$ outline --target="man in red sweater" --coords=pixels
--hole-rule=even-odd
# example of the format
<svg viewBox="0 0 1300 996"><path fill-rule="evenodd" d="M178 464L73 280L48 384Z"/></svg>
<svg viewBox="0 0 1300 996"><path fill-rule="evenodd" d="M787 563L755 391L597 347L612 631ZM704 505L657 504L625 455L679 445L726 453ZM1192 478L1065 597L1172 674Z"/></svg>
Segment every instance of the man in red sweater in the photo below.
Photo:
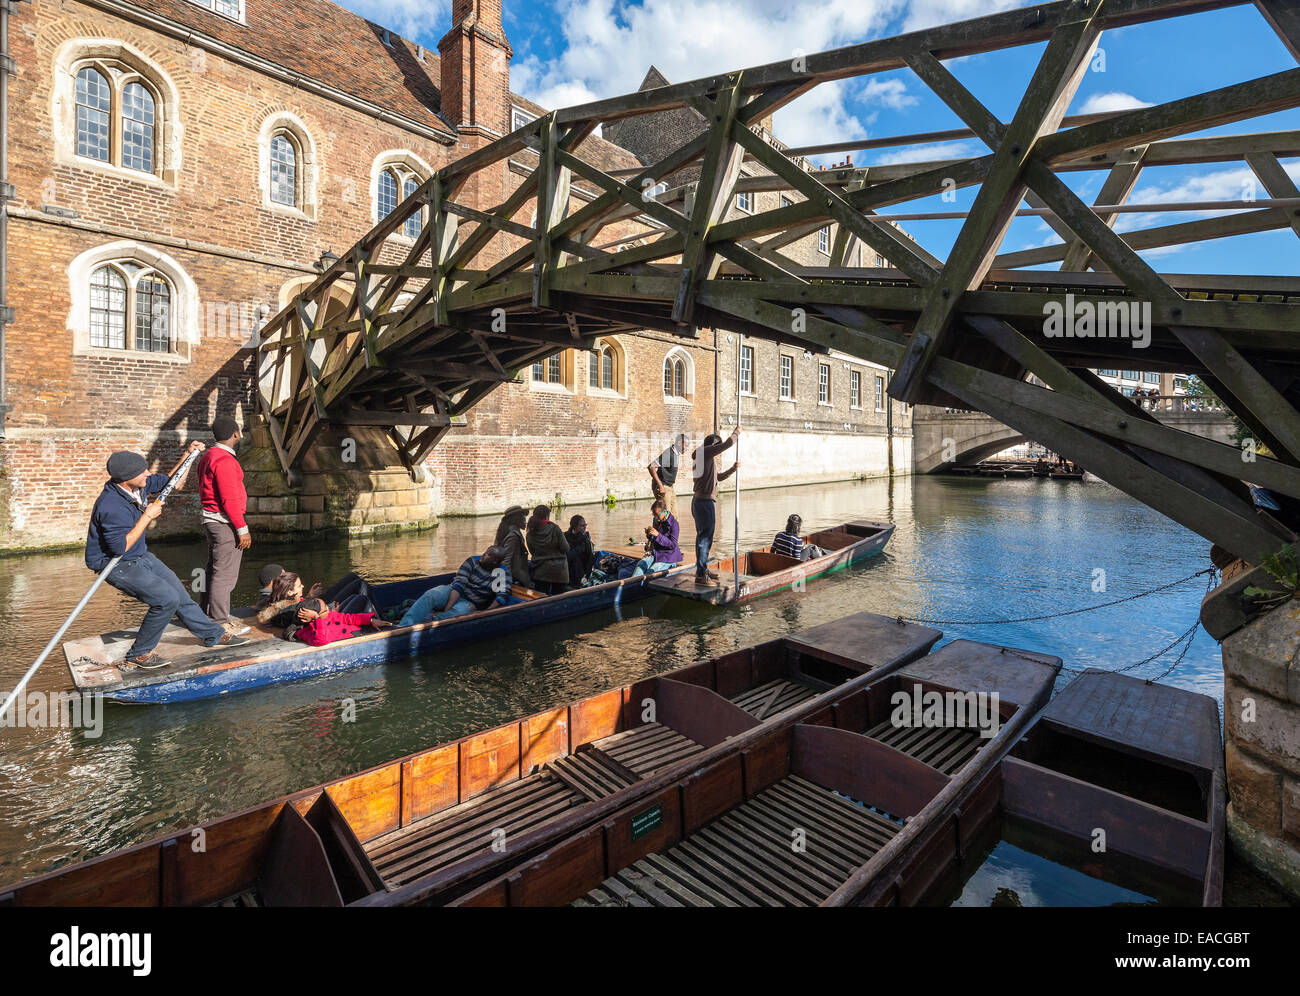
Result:
<svg viewBox="0 0 1300 996"><path fill-rule="evenodd" d="M233 417L221 415L211 425L216 444L205 450L198 463L198 487L201 500L203 527L208 539L209 556L206 571L206 587L203 603L204 612L214 621L230 625L230 597L238 577L243 551L251 547L251 536L244 517L247 503L243 471L235 455L235 448L241 437L241 432Z"/></svg>

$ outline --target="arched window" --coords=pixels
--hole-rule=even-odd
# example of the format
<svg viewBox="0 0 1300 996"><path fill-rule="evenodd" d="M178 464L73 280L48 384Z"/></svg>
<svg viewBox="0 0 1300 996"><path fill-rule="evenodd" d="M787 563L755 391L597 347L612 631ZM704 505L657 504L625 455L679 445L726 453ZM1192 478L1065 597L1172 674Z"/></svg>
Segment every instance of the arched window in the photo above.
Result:
<svg viewBox="0 0 1300 996"><path fill-rule="evenodd" d="M78 155L107 162L110 156L110 132L111 90L104 75L94 68L89 66L81 69L76 76L77 136L76 146Z"/></svg>
<svg viewBox="0 0 1300 996"><path fill-rule="evenodd" d="M122 165L129 168L152 173L154 168L155 118L155 100L148 90L137 81L123 87L122 139L123 157Z"/></svg>
<svg viewBox="0 0 1300 996"><path fill-rule="evenodd" d="M418 191L432 173L431 167L413 153L402 150L392 150L381 154L375 161L372 177L372 193L374 198L376 223L383 221L407 199ZM420 210L405 218L396 235L410 239L418 238L426 221L425 210Z"/></svg>
<svg viewBox="0 0 1300 996"><path fill-rule="evenodd" d="M153 352L173 352L172 290L168 280L155 270L130 260L102 264L90 275L90 347L113 349L132 349Z"/></svg>
<svg viewBox="0 0 1300 996"><path fill-rule="evenodd" d="M666 399L672 401L689 402L693 393L693 366L687 353L679 347L674 347L665 358L663 369L663 390Z"/></svg>
<svg viewBox="0 0 1300 996"><path fill-rule="evenodd" d="M78 156L154 175L158 165L156 153L160 125L157 99L150 85L133 69L125 64L109 61L98 61L77 67L75 75L76 138L75 149Z"/></svg>
<svg viewBox="0 0 1300 996"><path fill-rule="evenodd" d="M279 109L270 113L262 120L258 135L258 181L263 207L274 211L303 216L308 221L316 221L316 198L317 176L315 144L304 121L290 109Z"/></svg>
<svg viewBox="0 0 1300 996"><path fill-rule="evenodd" d="M590 390L620 394L624 394L625 378L625 361L622 347L613 339L600 339L594 345L594 350L588 358L588 383Z"/></svg>
<svg viewBox="0 0 1300 996"><path fill-rule="evenodd" d="M287 132L279 132L272 137L270 148L270 199L274 203L295 207L299 206L298 185L298 151L292 137Z"/></svg>

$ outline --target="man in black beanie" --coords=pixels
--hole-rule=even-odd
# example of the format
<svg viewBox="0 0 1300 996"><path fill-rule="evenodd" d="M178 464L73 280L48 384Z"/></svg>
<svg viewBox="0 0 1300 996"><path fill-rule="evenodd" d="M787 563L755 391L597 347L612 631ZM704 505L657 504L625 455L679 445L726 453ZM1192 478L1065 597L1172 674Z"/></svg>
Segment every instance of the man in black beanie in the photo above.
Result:
<svg viewBox="0 0 1300 996"><path fill-rule="evenodd" d="M243 554L251 545L251 534L244 517L247 505L243 471L234 451L241 437L239 426L231 416L220 415L211 424L215 442L198 461L197 485L202 506L202 525L207 538L209 555L206 570L206 582L203 608L210 618L225 625L231 624L230 607L231 594L237 582Z"/></svg>
<svg viewBox="0 0 1300 996"><path fill-rule="evenodd" d="M160 516L164 506L147 498L161 491L184 460L183 456L169 474L150 474L144 456L127 451L113 452L107 463L109 478L93 508L85 551L85 563L92 571L101 572L115 556L121 558L106 579L109 584L150 606L124 662L128 665L149 668L163 667L171 662L153 652L173 615L206 646L239 646L249 641L227 634L223 626L209 619L193 601L179 578L147 549L145 534L148 524ZM204 445L196 440L188 450L202 449Z"/></svg>

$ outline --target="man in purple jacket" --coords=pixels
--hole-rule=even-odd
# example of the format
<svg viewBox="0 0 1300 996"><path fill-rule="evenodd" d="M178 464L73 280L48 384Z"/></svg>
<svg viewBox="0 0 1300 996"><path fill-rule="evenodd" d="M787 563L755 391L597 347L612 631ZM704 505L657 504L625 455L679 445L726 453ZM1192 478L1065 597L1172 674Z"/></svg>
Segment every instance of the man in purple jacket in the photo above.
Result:
<svg viewBox="0 0 1300 996"><path fill-rule="evenodd" d="M645 530L649 552L636 566L632 576L640 576L650 572L656 572L670 569L682 563L683 556L678 544L679 525L675 517L666 509L664 500L658 498L651 506L653 521Z"/></svg>

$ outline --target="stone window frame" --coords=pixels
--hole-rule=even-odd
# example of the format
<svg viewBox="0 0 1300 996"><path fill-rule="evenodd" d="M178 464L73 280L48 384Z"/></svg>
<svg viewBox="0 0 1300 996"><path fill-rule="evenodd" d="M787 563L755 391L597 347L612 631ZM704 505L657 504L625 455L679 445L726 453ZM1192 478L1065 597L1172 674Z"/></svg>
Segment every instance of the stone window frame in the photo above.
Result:
<svg viewBox="0 0 1300 996"><path fill-rule="evenodd" d="M833 407L834 401L832 370L830 362L818 361L818 406ZM823 371L825 375L823 382Z"/></svg>
<svg viewBox="0 0 1300 996"><path fill-rule="evenodd" d="M849 385L849 406L851 410L862 410L862 370L855 368L850 368Z"/></svg>
<svg viewBox="0 0 1300 996"><path fill-rule="evenodd" d="M527 384L530 391L576 395L576 357L575 350L567 349L558 354L532 363L528 368ZM535 375L535 367L539 364L548 364L558 357L561 380L538 379Z"/></svg>
<svg viewBox="0 0 1300 996"><path fill-rule="evenodd" d="M372 163L370 181L370 215L372 226L377 225L384 219L379 216L379 186L381 175L386 171L391 172L397 182L399 206L409 195L403 193L405 183L408 178L413 178L418 186L428 181L435 171L431 165L410 149L389 149L377 155ZM390 235L389 239L409 245L413 244L418 236L407 235L408 219L401 227ZM427 209L421 213L421 233L429 221Z"/></svg>
<svg viewBox="0 0 1300 996"><path fill-rule="evenodd" d="M129 240L122 240L94 247L80 254L68 266L71 307L67 320L67 329L73 334L72 355L81 357L120 358L168 363L190 363L193 346L199 342L199 303L196 283L186 270L172 257L149 246ZM123 262L139 266L142 272L129 277L127 316L128 341L134 340L134 283L149 270L166 280L170 290L171 330L172 349L168 352L139 350L131 346L122 348L91 346L91 276L104 265L116 265L120 272Z"/></svg>
<svg viewBox="0 0 1300 996"><path fill-rule="evenodd" d="M172 189L177 187L181 171L183 127L179 111L179 95L174 83L164 69L138 49L119 39L82 37L65 42L55 55L51 107L56 162ZM81 69L94 66L108 80L112 93L109 112L110 126L110 149L108 162L77 154L77 121L76 78ZM125 86L139 82L152 96L154 103L154 123L153 170L148 172L122 165L122 97Z"/></svg>
<svg viewBox="0 0 1300 996"><path fill-rule="evenodd" d="M677 395L664 391L664 401L669 404L693 405L695 396L695 373L693 360L688 351L679 346L674 346L665 355L661 370L661 390L663 380L662 373L670 364L680 362L683 366L683 395Z"/></svg>
<svg viewBox="0 0 1300 996"><path fill-rule="evenodd" d="M587 378L585 383L588 396L625 400L627 396L627 367L626 352L615 336L605 336L592 343L594 351L587 355ZM613 372L613 387L592 386L590 382L592 365L601 363L605 352L609 352L612 356Z"/></svg>
<svg viewBox="0 0 1300 996"><path fill-rule="evenodd" d="M258 183L261 205L263 209L313 222L317 221L318 201L318 156L315 143L310 131L300 117L288 110L280 110L267 115L259 128L258 143ZM271 197L271 144L277 135L285 135L295 149L297 159L295 204L291 206L274 201Z"/></svg>
<svg viewBox="0 0 1300 996"><path fill-rule="evenodd" d="M887 378L882 374L874 374L874 386L875 412L880 413L885 412L887 403Z"/></svg>

